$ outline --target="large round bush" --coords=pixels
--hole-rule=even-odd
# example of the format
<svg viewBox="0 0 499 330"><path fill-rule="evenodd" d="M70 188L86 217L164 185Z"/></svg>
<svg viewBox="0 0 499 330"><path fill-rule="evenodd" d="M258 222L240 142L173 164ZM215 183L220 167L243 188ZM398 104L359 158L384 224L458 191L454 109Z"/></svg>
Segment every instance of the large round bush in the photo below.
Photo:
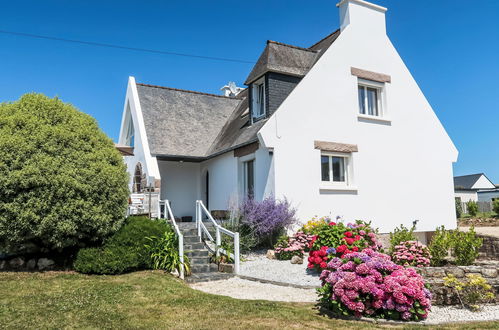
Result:
<svg viewBox="0 0 499 330"><path fill-rule="evenodd" d="M79 111L75 107L56 98L51 99L41 94L26 94L17 102L0 104L0 241L9 252L28 250L57 250L98 242L121 227L126 212L128 191L128 178L123 160L113 143L100 129L93 118Z"/></svg>

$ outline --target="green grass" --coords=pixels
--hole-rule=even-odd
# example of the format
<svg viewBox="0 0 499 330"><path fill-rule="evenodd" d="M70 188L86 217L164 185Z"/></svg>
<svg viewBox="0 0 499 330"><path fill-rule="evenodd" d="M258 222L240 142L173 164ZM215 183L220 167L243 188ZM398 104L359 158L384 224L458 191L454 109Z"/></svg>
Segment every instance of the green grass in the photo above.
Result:
<svg viewBox="0 0 499 330"><path fill-rule="evenodd" d="M41 273L0 273L0 328L17 329L22 328L43 329L78 328L95 329L110 328L129 329L133 328L152 329L164 328L185 329L238 329L242 328L261 329L293 328L321 329L326 328L359 329L372 328L376 326L361 322L337 320L319 315L313 304L286 303L240 300L203 293L192 289L177 279L158 271L145 271L116 276L91 276L72 273L55 272ZM465 328L498 328L499 323L469 323Z"/></svg>

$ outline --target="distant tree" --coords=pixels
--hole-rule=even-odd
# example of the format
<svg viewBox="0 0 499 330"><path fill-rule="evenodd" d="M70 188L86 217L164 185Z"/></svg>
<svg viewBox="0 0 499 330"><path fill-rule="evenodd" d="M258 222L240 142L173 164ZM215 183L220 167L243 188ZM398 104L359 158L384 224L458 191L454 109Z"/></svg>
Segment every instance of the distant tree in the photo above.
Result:
<svg viewBox="0 0 499 330"><path fill-rule="evenodd" d="M493 209L497 216L499 216L499 198L496 198L493 202Z"/></svg>
<svg viewBox="0 0 499 330"><path fill-rule="evenodd" d="M461 198L457 197L456 196L455 201L456 215L458 219L461 218L463 211L462 205Z"/></svg>
<svg viewBox="0 0 499 330"><path fill-rule="evenodd" d="M477 215L478 211L478 206L477 202L471 200L467 202L467 206L468 214L473 217L475 217Z"/></svg>
<svg viewBox="0 0 499 330"><path fill-rule="evenodd" d="M98 242L120 228L126 212L128 191L128 177L123 160L113 143L99 128L95 120L90 116L79 111L75 107L56 98L51 99L41 94L26 94L16 102L0 104L0 243L6 251L56 250Z"/></svg>

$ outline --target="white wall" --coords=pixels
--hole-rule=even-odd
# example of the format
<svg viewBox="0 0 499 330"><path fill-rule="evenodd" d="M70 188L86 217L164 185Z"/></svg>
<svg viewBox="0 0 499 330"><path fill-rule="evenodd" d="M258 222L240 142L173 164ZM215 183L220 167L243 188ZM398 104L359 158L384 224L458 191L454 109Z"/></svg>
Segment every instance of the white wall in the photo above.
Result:
<svg viewBox="0 0 499 330"><path fill-rule="evenodd" d="M455 193L455 197L457 198L461 198L461 202L467 202L471 200L474 201L478 201L477 191L460 190L456 190Z"/></svg>
<svg viewBox="0 0 499 330"><path fill-rule="evenodd" d="M151 156L141 110L140 104L136 87L135 80L133 77L129 77L125 102L122 118L119 140L119 144L125 144L126 133L126 129L128 126L128 120L132 119L134 126L135 133L134 144L134 156L125 156L124 158L130 178L129 181L129 189L132 190L133 176L137 163L141 162L143 171L146 175L146 179L149 176L154 176L155 179L161 179L159 170L157 164L156 158Z"/></svg>
<svg viewBox="0 0 499 330"><path fill-rule="evenodd" d="M173 213L175 217L192 216L195 220L195 204L196 200L200 199L200 184L200 164L196 163L171 161L158 161L159 169L162 175L161 186L161 199L168 199L171 203Z"/></svg>
<svg viewBox="0 0 499 330"><path fill-rule="evenodd" d="M275 189L276 197L286 196L298 209L298 216L303 223L315 215L341 215L347 220L363 219L373 221L373 225L380 228L380 232L388 232L401 223L409 227L413 220L419 220L417 231L431 231L441 224L450 229L456 227L452 164L457 158L457 151L420 89L384 32L384 12L348 1L343 5L353 6L342 15L350 20L342 24L343 29L339 37L293 91L260 131L260 137L266 147L274 147ZM314 149L314 140L358 144L359 152L353 154L354 191L320 191L320 151ZM365 121L358 118L357 77L351 75L351 67L387 74L391 76L391 83L386 84L386 108L390 122Z"/></svg>
<svg viewBox="0 0 499 330"><path fill-rule="evenodd" d="M237 197L238 188L237 167L237 159L233 156L233 152L229 152L204 162L201 165L202 194L201 198L206 202L204 185L206 172L209 171L209 210L228 210L228 202L231 196Z"/></svg>

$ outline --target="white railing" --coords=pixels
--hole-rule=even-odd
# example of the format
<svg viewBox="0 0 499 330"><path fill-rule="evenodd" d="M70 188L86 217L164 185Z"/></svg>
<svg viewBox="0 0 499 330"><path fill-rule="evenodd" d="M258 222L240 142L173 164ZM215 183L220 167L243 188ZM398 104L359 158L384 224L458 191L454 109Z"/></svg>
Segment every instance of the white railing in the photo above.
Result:
<svg viewBox="0 0 499 330"><path fill-rule="evenodd" d="M169 218L172 222L176 234L178 238L178 250L180 262L179 278L184 279L185 275L184 258L184 251L183 236L175 220L170 204L168 200L158 200L158 218L168 219ZM164 212L161 212L161 206L165 206Z"/></svg>
<svg viewBox="0 0 499 330"><path fill-rule="evenodd" d="M234 260L234 271L237 275L239 273L240 263L240 254L239 233L230 231L224 228L216 222L212 215L207 209L201 200L196 200L196 227L198 231L198 236L202 237L202 232L204 232L208 238L212 241L215 241L215 251L217 257L220 256L220 253L226 255ZM222 233L227 235L233 238L234 244L234 252L233 254L221 248L221 235ZM216 239L214 240L212 236L205 225L202 220L203 212L207 217L213 224L215 228L216 232Z"/></svg>

